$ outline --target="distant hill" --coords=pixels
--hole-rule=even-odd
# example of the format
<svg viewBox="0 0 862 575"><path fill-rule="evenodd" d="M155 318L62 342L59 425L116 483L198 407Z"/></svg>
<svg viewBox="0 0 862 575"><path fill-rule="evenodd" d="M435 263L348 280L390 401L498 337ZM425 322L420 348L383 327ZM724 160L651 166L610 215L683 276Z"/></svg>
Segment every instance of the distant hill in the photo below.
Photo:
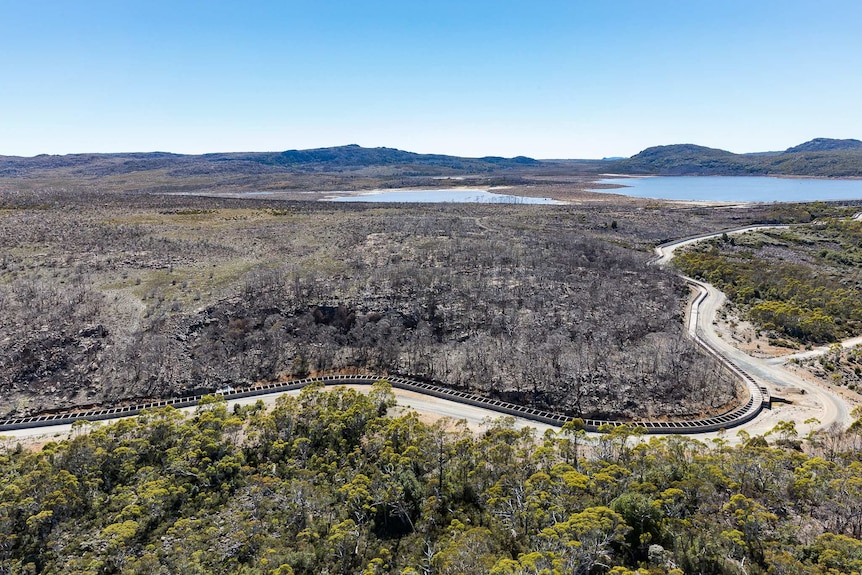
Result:
<svg viewBox="0 0 862 575"><path fill-rule="evenodd" d="M618 165L624 167L624 172L631 173L675 175L703 175L707 174L722 175L728 175L739 172L746 171L746 162L739 156L727 151L689 144L672 145L651 147L628 159L619 161L614 167L614 171L619 171Z"/></svg>
<svg viewBox="0 0 862 575"><path fill-rule="evenodd" d="M842 150L862 150L862 141L854 139L839 139L817 138L794 147L788 148L785 153L808 152L816 152Z"/></svg>
<svg viewBox="0 0 862 575"><path fill-rule="evenodd" d="M24 176L58 170L72 175L98 177L149 171L164 171L170 176L180 177L229 173L256 175L263 173L337 171L360 170L364 168L395 167L419 168L426 167L442 168L451 170L484 172L540 164L537 160L520 156L512 159L497 157L471 158L432 154L420 154L389 148L366 148L356 145L278 152L222 153L198 155L184 155L159 152L145 153L42 155L28 158L20 157L0 156L0 176Z"/></svg>
<svg viewBox="0 0 862 575"><path fill-rule="evenodd" d="M746 154L736 154L723 150L688 144L650 147L630 158L615 162L608 169L616 173L660 175L788 175L830 177L853 177L862 176L862 141L818 138L782 152L773 152Z"/></svg>
<svg viewBox="0 0 862 575"><path fill-rule="evenodd" d="M459 168L478 167L485 165L501 166L510 165L538 164L538 160L522 157L510 159L499 157L467 158L454 156L431 154L419 154L386 147L372 148L364 148L355 144L346 146L301 150L291 150L279 153L227 154L204 156L215 161L225 161L238 160L257 162L264 164L287 166L318 166L326 169L394 165L429 165Z"/></svg>

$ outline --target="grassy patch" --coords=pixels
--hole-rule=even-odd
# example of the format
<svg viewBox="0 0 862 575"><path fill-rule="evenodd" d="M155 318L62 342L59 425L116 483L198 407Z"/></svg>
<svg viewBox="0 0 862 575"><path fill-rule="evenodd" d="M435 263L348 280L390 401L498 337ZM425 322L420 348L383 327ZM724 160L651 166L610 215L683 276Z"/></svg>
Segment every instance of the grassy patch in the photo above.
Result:
<svg viewBox="0 0 862 575"><path fill-rule="evenodd" d="M257 262L240 259L236 259L214 264L132 272L124 279L101 286L103 290L122 289L144 302L149 310L160 310L170 312L185 311L200 304L198 302L209 300L231 286L242 276L257 266Z"/></svg>

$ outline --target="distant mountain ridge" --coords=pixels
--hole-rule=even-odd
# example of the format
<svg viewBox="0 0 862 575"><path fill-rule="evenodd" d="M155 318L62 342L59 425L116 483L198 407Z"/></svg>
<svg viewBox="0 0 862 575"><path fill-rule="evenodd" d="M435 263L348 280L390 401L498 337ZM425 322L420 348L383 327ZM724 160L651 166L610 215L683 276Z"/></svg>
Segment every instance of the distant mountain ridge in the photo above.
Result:
<svg viewBox="0 0 862 575"><path fill-rule="evenodd" d="M94 177L125 174L134 172L164 170L171 176L179 177L230 172L252 174L286 172L302 172L356 170L368 167L404 166L444 168L454 170L474 170L479 172L540 164L537 160L521 156L510 158L495 157L471 158L433 154L419 154L385 147L366 148L355 145L279 152L217 153L198 155L186 155L161 152L52 155L41 155L33 157L0 156L0 176L25 176L42 171L63 170L75 175Z"/></svg>
<svg viewBox="0 0 862 575"><path fill-rule="evenodd" d="M609 169L616 173L651 175L788 175L826 177L862 177L862 141L851 139L844 140L823 138L817 138L781 152L771 152L748 154L736 154L728 151L689 144L682 144L650 147L631 157L612 164Z"/></svg>
<svg viewBox="0 0 862 575"><path fill-rule="evenodd" d="M786 175L825 177L862 177L862 140L817 138L783 151L741 154L692 144L678 144L649 147L631 158L594 160L538 160L522 156L507 158L492 156L473 158L436 154L422 154L384 147L368 148L353 144L344 146L275 152L240 152L187 155L162 152L138 153L92 153L27 157L0 156L0 177L22 178L39 176L92 179L135 174L135 181L160 181L165 186L174 186L174 181L202 176L218 183L230 178L239 185L250 185L261 178L279 181L280 174L309 175L330 173L352 178L368 176L439 177L470 174L510 174L525 168L558 169L562 165L568 165L576 172L585 174L614 173L641 175ZM162 189L154 184L142 189Z"/></svg>
<svg viewBox="0 0 862 575"><path fill-rule="evenodd" d="M215 154L208 154L203 157L217 161L228 161L240 159L248 161L255 161L266 164L290 166L303 165L307 166L324 165L328 168L343 167L394 165L434 165L447 166L477 163L486 163L498 166L508 164L519 165L540 163L536 160L521 156L510 159L492 156L477 158L466 158L455 156L432 154L421 154L383 147L373 148L365 148L355 144L345 146L300 150L290 150L279 153Z"/></svg>

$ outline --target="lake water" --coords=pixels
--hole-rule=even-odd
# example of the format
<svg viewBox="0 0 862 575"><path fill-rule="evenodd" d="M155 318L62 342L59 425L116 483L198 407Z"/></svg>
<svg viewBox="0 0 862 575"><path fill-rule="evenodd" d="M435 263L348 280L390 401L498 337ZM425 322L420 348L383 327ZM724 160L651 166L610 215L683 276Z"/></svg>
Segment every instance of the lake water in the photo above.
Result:
<svg viewBox="0 0 862 575"><path fill-rule="evenodd" d="M805 201L862 199L862 180L833 180L819 179L731 176L716 177L704 176L691 177L687 176L672 177L667 176L636 178L612 178L601 180L602 184L615 184L629 186L625 188L593 190L599 192L616 193L635 197L674 200L689 200L735 202L798 202Z"/></svg>
<svg viewBox="0 0 862 575"><path fill-rule="evenodd" d="M366 192L356 196L348 196L329 198L328 201L339 202L403 202L416 203L420 202L435 203L444 203L448 202L461 203L492 203L515 204L560 204L564 203L548 198L539 198L518 196L495 193L478 189L430 189L426 190L395 190Z"/></svg>

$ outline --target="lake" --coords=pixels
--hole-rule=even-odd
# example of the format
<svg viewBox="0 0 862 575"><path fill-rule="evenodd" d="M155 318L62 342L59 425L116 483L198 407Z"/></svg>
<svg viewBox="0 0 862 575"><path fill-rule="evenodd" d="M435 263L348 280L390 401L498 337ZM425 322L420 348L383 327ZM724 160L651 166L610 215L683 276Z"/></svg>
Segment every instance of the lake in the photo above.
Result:
<svg viewBox="0 0 862 575"><path fill-rule="evenodd" d="M655 177L623 178L602 179L599 183L623 185L627 188L592 190L598 192L616 193L635 197L674 200L688 200L734 202L800 202L805 201L862 199L862 180L840 180L738 176L657 176Z"/></svg>
<svg viewBox="0 0 862 575"><path fill-rule="evenodd" d="M403 202L416 203L420 202L435 203L491 203L514 204L561 204L565 203L548 198L538 198L501 194L479 189L429 189L425 190L381 190L369 192L364 192L359 195L327 198L327 201L340 202Z"/></svg>

